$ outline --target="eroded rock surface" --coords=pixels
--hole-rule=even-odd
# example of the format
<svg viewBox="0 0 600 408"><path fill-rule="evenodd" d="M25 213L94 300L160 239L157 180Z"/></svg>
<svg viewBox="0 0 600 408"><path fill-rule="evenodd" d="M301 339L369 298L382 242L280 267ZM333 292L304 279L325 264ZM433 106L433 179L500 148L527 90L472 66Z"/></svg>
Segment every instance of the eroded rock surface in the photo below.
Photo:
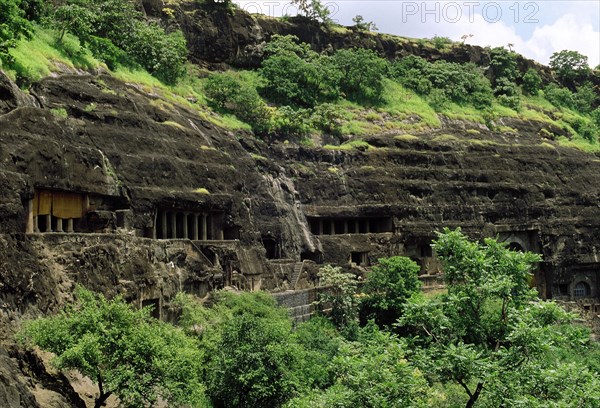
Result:
<svg viewBox="0 0 600 408"><path fill-rule="evenodd" d="M203 296L211 290L228 286L246 290L306 290L314 285L319 263L334 263L363 274L380 256L405 255L419 261L426 286L434 288L440 283L439 266L429 246L438 229L461 226L472 238L496 235L514 248L538 252L545 258L536 272L535 284L542 297L577 301L597 313L600 279L598 202L600 193L600 159L595 155L562 147L539 136L544 123L505 119L500 125L518 130L515 134L492 131L483 125L443 118L441 127L410 137L377 133L365 138L372 148L336 150L259 140L247 132L221 129L193 102L165 97L141 86L123 83L107 75L64 75L39 81L26 95L0 71L0 271L0 333L4 340L0 353L0 406L63 406L83 404L68 382L15 345L13 338L23 319L53 313L70 300L76 283L111 296L120 294L137 305L155 305L158 318L176 319L169 300L180 290ZM236 11L228 16L186 4L177 9L177 21L186 32L194 58L203 63L255 66L262 56L261 46L274 33L291 33L321 49L368 44L389 57L411 53L441 58L415 44L363 33L333 34L297 21L285 22L253 17ZM309 312L300 299L312 299L313 291L279 295L304 319ZM65 201L82 202L81 217L60 218L52 205L74 210ZM452 61L485 60L486 55L473 47L454 55ZM143 1L149 15L156 14L161 2ZM42 210L42 202L52 203L50 210ZM589 291L576 299L577 288Z"/></svg>

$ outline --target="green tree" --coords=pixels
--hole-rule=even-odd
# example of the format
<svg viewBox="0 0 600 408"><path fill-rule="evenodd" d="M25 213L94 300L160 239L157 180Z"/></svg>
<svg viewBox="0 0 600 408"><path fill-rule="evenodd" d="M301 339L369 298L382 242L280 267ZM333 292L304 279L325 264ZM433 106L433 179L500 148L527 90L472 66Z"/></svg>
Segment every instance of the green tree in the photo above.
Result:
<svg viewBox="0 0 600 408"><path fill-rule="evenodd" d="M341 136L343 121L346 117L343 108L337 105L330 103L325 103L316 106L313 110L310 120L313 127L335 136Z"/></svg>
<svg viewBox="0 0 600 408"><path fill-rule="evenodd" d="M311 390L316 388L323 389L330 387L335 382L335 367L333 363L334 358L338 356L343 340L339 333L333 325L331 321L322 316L314 316L309 320L298 325L293 334L294 341L301 347L301 354L299 355L297 373L301 383L306 390Z"/></svg>
<svg viewBox="0 0 600 408"><path fill-rule="evenodd" d="M522 81L523 79L523 88L524 92L530 95L536 96L541 89L542 84L542 80L538 72L531 68L523 75Z"/></svg>
<svg viewBox="0 0 600 408"><path fill-rule="evenodd" d="M378 29L375 23L374 23L370 21L369 22L365 21L363 16L361 15L357 15L351 20L353 21L355 30L358 31L364 32L377 31Z"/></svg>
<svg viewBox="0 0 600 408"><path fill-rule="evenodd" d="M431 91L433 86L426 73L430 63L423 58L418 56L411 55L395 61L391 64L389 76L406 87L413 90L421 95L428 95Z"/></svg>
<svg viewBox="0 0 600 408"><path fill-rule="evenodd" d="M356 275L343 272L341 268L329 265L325 265L319 269L318 275L321 286L329 286L330 288L322 293L318 302L323 305L327 305L331 307L331 318L336 327L340 329L350 326L356 323L358 308L358 301L356 295L358 285Z"/></svg>
<svg viewBox="0 0 600 408"><path fill-rule="evenodd" d="M331 22L330 15L330 10L319 0L292 0L291 3L297 6L299 11L308 17L318 22L329 23Z"/></svg>
<svg viewBox="0 0 600 408"><path fill-rule="evenodd" d="M418 295L412 298L399 322L402 327L414 330L411 340L415 350L414 360L432 380L455 383L463 388L468 397L466 407L472 407L479 399L495 401L494 406L515 406L511 403L503 404L497 401L504 396L515 395L515 387L519 388L520 378L525 378L535 366L549 368L553 363L543 363L549 349L584 341L587 332L568 324L575 317L553 303L539 301L534 290L529 287L532 266L541 259L536 254L511 251L494 239L485 239L483 243L471 242L459 230L451 231L446 229L434 243L434 248L444 267L444 276L448 291L446 295L430 298Z"/></svg>
<svg viewBox="0 0 600 408"><path fill-rule="evenodd" d="M246 408L277 407L284 403L293 396L299 386L296 374L296 369L301 351L291 336L292 326L286 310L277 307L274 298L265 292L241 293L216 292L213 296L213 306L209 308L204 306L191 296L180 294L176 299L176 304L180 306L182 311L180 323L189 334L198 336L203 350L204 379L207 386L207 393L215 407L242 407Z"/></svg>
<svg viewBox="0 0 600 408"><path fill-rule="evenodd" d="M297 381L294 375L294 368L298 354L293 344L290 340L291 324L288 319L273 321L248 314L234 316L223 328L222 336L218 344L218 349L208 368L207 391L216 407L245 407L249 408L278 407L287 401L297 388Z"/></svg>
<svg viewBox="0 0 600 408"><path fill-rule="evenodd" d="M510 81L507 77L501 77L496 80L496 85L494 89L494 92L500 104L501 104L517 111L520 111L521 107L521 96L518 88L515 82Z"/></svg>
<svg viewBox="0 0 600 408"><path fill-rule="evenodd" d="M388 62L384 59L378 56L374 51L362 48L355 48L353 49L343 49L336 52L332 58L333 65L339 73L339 89L347 98L352 100L377 103L381 100L383 92L383 81L388 71Z"/></svg>
<svg viewBox="0 0 600 408"><path fill-rule="evenodd" d="M491 60L490 63L490 67L494 80L494 85L496 85L497 80L500 78L505 78L509 81L514 83L517 79L519 75L517 67L517 53L507 50L503 47L496 47L491 50L490 55Z"/></svg>
<svg viewBox="0 0 600 408"><path fill-rule="evenodd" d="M9 48L14 47L18 39L22 37L30 37L33 30L33 26L25 17L25 11L21 8L22 0L0 0L0 62L8 63L12 61L12 58L8 52Z"/></svg>
<svg viewBox="0 0 600 408"><path fill-rule="evenodd" d="M280 107L275 110L272 119L272 132L278 136L283 137L302 137L308 135L310 131L310 110L300 108L296 109L286 105Z"/></svg>
<svg viewBox="0 0 600 408"><path fill-rule="evenodd" d="M203 387L200 381L200 368L201 354L195 342L178 329L150 317L150 309L135 310L119 297L110 301L79 286L75 292L76 303L67 306L59 315L27 322L21 333L23 340L55 354L54 363L59 369L75 369L96 382L100 392L95 404L96 408L101 407L110 395L116 394L125 407L137 407L153 403L159 396L173 403L184 403L201 404L204 399Z"/></svg>
<svg viewBox="0 0 600 408"><path fill-rule="evenodd" d="M172 84L176 82L184 73L184 69L187 58L187 46L183 33L179 30L168 33L156 23L148 23L140 21L134 21L131 32L122 34L123 42L119 45L141 65L152 74L165 83Z"/></svg>
<svg viewBox="0 0 600 408"><path fill-rule="evenodd" d="M63 0L58 2L50 16L51 24L59 30L59 42L67 31L77 36L84 45L88 45L95 56L114 66L117 60L126 61L119 49L124 51L138 64L162 81L171 84L176 82L184 73L184 67L187 57L187 48L185 39L180 29L167 33L158 23L145 21L142 14L135 8L135 3L127 0Z"/></svg>
<svg viewBox="0 0 600 408"><path fill-rule="evenodd" d="M565 87L561 87L553 83L552 83L544 88L544 95L547 100L557 107L575 108L574 94L569 89Z"/></svg>
<svg viewBox="0 0 600 408"><path fill-rule="evenodd" d="M594 108L598 106L598 101L599 97L597 92L596 92L592 83L587 82L577 87L577 89L573 96L574 107L578 111L582 113L590 113Z"/></svg>
<svg viewBox="0 0 600 408"><path fill-rule="evenodd" d="M335 100L339 95L337 84L340 75L327 58L311 50L309 45L304 43L298 44L296 36L286 36L274 35L265 48L266 57L259 72L265 80L265 85L262 89L262 93L276 102L286 105L292 105L311 108L320 103Z"/></svg>
<svg viewBox="0 0 600 408"><path fill-rule="evenodd" d="M271 110L259 95L254 86L231 73L213 73L208 77L204 87L207 96L212 103L218 108L234 114L240 119L248 123L256 133L267 133L271 127Z"/></svg>
<svg viewBox="0 0 600 408"><path fill-rule="evenodd" d="M584 78L588 74L590 70L588 62L588 57L576 51L568 50L561 50L563 51L553 53L550 59L550 66L556 73L558 77L568 85L572 85L577 80Z"/></svg>
<svg viewBox="0 0 600 408"><path fill-rule="evenodd" d="M378 264L373 266L367 276L364 291L368 297L363 299L361 306L361 320L365 321L370 318L375 318L376 323L381 326L391 326L402 314L405 305L408 299L422 287L418 276L420 268L415 262L408 258L399 256L378 259Z"/></svg>
<svg viewBox="0 0 600 408"><path fill-rule="evenodd" d="M331 361L335 375L335 384L324 390L315 390L292 400L285 406L289 408L315 408L348 407L381 408L428 407L427 400L430 390L422 374L405 359L405 350L401 342L392 334L378 330L376 326L370 325L359 330L357 341L351 342L343 342L338 353Z"/></svg>

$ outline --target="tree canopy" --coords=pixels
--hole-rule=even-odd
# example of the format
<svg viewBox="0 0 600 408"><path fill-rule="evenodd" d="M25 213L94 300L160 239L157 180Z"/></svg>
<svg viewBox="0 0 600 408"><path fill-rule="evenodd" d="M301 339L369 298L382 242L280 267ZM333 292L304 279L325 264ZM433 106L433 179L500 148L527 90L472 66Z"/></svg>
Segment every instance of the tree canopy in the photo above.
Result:
<svg viewBox="0 0 600 408"><path fill-rule="evenodd" d="M0 62L10 62L12 57L8 53L9 48L14 47L17 40L23 36L27 37L31 35L33 28L32 23L27 20L25 11L21 6L26 5L20 0L0 0Z"/></svg>
<svg viewBox="0 0 600 408"><path fill-rule="evenodd" d="M137 407L155 402L159 396L175 404L180 403L200 404L204 399L204 388L200 380L200 369L201 353L195 341L180 330L152 318L148 308L135 310L120 297L110 300L78 286L75 293L75 303L68 306L58 315L31 321L25 325L21 335L24 340L55 354L54 363L59 369L73 369L77 370L97 383L100 391L94 407L101 407L110 395L115 394L125 407Z"/></svg>
<svg viewBox="0 0 600 408"><path fill-rule="evenodd" d="M586 329L568 324L574 317L553 302L543 302L537 299L536 292L529 287L532 267L541 259L538 255L509 250L505 245L492 239L485 239L482 243L470 242L460 230L445 230L433 244L436 254L443 263L447 294L429 299L421 295L415 296L407 303L405 315L399 319L399 326L413 330L409 337L415 351L412 358L430 379L460 385L468 397L466 408L473 407L477 401L483 401L484 406L515 406L530 400L543 404L554 400L557 394L550 396L537 393L535 379L546 382L543 378L530 378L533 371L547 371L560 364L553 357L556 350L590 340ZM599 393L596 382L585 376L586 368L581 366L583 376L593 390L589 397L581 399L583 406L593 406ZM560 370L570 370L569 366L560 366Z"/></svg>
<svg viewBox="0 0 600 408"><path fill-rule="evenodd" d="M553 53L550 59L549 66L554 69L559 78L568 84L572 84L576 80L580 79L591 70L588 63L588 57L576 51L570 50L561 50L563 51Z"/></svg>

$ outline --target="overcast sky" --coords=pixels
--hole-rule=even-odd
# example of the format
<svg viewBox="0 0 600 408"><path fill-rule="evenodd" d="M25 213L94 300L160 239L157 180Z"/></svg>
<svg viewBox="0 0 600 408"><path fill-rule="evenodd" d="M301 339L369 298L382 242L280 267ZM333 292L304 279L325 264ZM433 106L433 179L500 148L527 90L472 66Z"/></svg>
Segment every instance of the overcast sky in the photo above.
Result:
<svg viewBox="0 0 600 408"><path fill-rule="evenodd" d="M321 0L331 11L332 19L341 25L352 25L352 18L359 14L367 21L375 22L380 32L416 38L430 38L436 35L448 37L455 41L460 41L463 35L472 34L467 43L485 46L505 46L510 43L515 45L513 50L547 65L552 53L566 49L578 51L588 57L590 66L594 67L600 64L600 0L567 1L563 0L529 1L470 1L417 1L383 0ZM295 15L297 10L286 1L267 0L257 1L234 1L247 11L279 16L283 14Z"/></svg>

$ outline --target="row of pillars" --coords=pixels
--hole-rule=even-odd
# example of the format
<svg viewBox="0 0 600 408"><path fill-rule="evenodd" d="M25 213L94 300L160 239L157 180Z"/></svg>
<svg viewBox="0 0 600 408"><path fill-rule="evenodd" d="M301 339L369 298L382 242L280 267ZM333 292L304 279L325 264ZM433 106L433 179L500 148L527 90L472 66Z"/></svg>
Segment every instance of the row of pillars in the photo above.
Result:
<svg viewBox="0 0 600 408"><path fill-rule="evenodd" d="M28 224L27 233L54 232L60 233L64 232L69 233L74 233L74 219L64 219L52 216L48 214L49 215L43 215L33 216L31 220ZM40 228L40 223L45 225L43 232ZM54 227L53 224L53 219L54 221Z"/></svg>
<svg viewBox="0 0 600 408"><path fill-rule="evenodd" d="M213 237L212 218L209 214L200 214L184 212L172 212L160 211L157 215L157 226L161 226L159 231L155 226L154 238L165 239L176 239L181 238L195 240L207 240L211 239L224 240L223 231L220 227L215 237Z"/></svg>
<svg viewBox="0 0 600 408"><path fill-rule="evenodd" d="M355 233L355 234L362 233L371 233L371 225L370 220L366 219L362 220L327 220L319 219L317 222L316 231L316 235L323 235L325 230L328 235L342 234ZM336 231L336 222L342 223L342 231ZM361 221L364 223L361 232Z"/></svg>

